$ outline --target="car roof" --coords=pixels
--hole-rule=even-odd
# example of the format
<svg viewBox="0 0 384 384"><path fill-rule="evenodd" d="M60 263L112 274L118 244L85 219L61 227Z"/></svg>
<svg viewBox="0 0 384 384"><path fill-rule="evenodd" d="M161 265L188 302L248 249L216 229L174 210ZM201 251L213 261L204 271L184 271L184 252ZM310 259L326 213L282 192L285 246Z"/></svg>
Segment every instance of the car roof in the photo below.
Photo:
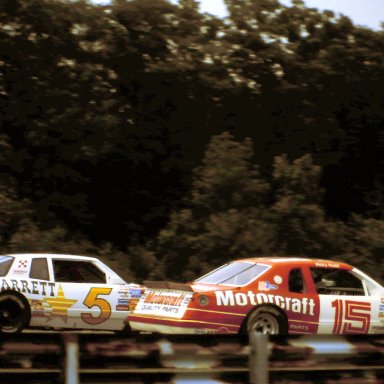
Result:
<svg viewBox="0 0 384 384"><path fill-rule="evenodd" d="M352 266L344 262L337 261L326 259L309 258L299 257L272 256L267 257L262 257L244 258L235 261L242 261L256 263L261 263L273 266L274 265L278 265L295 266L293 265L302 266L319 267L332 268L353 269Z"/></svg>
<svg viewBox="0 0 384 384"><path fill-rule="evenodd" d="M71 259L76 260L99 261L97 258L88 256L76 255L71 254L51 253L20 253L16 254L8 254L3 256L11 256L17 259L21 259L19 258L25 259L46 257L47 258L60 258Z"/></svg>

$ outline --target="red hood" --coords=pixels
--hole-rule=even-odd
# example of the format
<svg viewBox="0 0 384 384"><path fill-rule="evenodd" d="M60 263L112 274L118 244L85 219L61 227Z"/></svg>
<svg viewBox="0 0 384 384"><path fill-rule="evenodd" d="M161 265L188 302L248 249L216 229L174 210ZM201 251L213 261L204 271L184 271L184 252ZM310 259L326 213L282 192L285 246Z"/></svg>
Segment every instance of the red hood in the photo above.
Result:
<svg viewBox="0 0 384 384"><path fill-rule="evenodd" d="M233 286L212 284L204 283L206 284L200 283L191 283L190 285L194 292L205 292L223 290L234 289L238 287Z"/></svg>
<svg viewBox="0 0 384 384"><path fill-rule="evenodd" d="M233 289L237 287L232 286L203 283L187 283L185 284L172 282L162 281L143 281L146 288L157 290L155 289L165 289L179 291L191 291L200 293L205 292L223 290Z"/></svg>

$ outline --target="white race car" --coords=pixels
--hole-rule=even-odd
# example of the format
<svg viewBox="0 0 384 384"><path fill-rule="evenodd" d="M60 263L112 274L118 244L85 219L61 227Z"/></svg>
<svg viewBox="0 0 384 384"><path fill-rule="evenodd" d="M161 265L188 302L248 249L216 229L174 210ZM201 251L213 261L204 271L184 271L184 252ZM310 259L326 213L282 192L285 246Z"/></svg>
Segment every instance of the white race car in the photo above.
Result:
<svg viewBox="0 0 384 384"><path fill-rule="evenodd" d="M28 327L79 329L109 330L122 331L128 326L124 321L129 313L133 310L143 292L143 287L136 284L128 284L106 265L96 258L92 257L55 254L12 254L8 255L0 255L0 332L7 333L19 332Z"/></svg>

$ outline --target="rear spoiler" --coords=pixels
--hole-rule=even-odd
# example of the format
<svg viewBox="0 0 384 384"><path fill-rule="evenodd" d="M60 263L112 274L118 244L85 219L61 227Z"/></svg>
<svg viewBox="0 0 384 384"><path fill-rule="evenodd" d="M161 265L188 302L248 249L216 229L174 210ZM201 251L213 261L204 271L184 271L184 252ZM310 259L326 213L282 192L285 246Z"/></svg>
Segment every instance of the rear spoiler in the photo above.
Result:
<svg viewBox="0 0 384 384"><path fill-rule="evenodd" d="M176 290L181 291L194 292L191 286L186 284L173 282L161 281L144 281L143 283L145 287L149 288L158 289L163 289Z"/></svg>

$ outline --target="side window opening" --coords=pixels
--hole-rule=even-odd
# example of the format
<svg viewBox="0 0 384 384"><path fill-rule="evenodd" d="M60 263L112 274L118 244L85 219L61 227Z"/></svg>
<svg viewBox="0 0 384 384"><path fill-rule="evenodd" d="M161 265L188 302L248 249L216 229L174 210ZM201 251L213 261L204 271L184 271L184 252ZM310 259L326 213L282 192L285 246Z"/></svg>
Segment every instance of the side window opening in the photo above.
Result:
<svg viewBox="0 0 384 384"><path fill-rule="evenodd" d="M365 293L362 281L356 276L350 272L345 270L339 269L334 270L325 268L311 268L311 271L318 294L331 295L343 295L364 296Z"/></svg>
<svg viewBox="0 0 384 384"><path fill-rule="evenodd" d="M53 260L53 266L55 278L55 282L65 282L88 283L97 283L106 284L106 275L98 268L93 264L89 262L85 261L59 260Z"/></svg>
<svg viewBox="0 0 384 384"><path fill-rule="evenodd" d="M305 289L304 280L302 272L303 271L299 268L295 268L290 271L289 278L289 290L290 292L301 293L305 293Z"/></svg>
<svg viewBox="0 0 384 384"><path fill-rule="evenodd" d="M3 277L7 275L13 263L14 259L14 257L10 256L0 256L0 276Z"/></svg>
<svg viewBox="0 0 384 384"><path fill-rule="evenodd" d="M34 279L45 280L49 280L49 275L47 259L45 258L33 258L32 260L30 272L29 277Z"/></svg>

